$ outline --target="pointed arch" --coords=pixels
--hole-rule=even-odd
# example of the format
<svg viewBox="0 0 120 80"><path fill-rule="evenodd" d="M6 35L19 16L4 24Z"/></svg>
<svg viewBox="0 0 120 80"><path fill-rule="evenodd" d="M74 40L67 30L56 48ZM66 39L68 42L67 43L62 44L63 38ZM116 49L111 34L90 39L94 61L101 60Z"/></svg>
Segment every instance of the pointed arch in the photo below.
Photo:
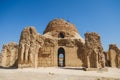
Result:
<svg viewBox="0 0 120 80"><path fill-rule="evenodd" d="M60 67L64 67L65 65L65 51L61 46L58 50L58 66Z"/></svg>

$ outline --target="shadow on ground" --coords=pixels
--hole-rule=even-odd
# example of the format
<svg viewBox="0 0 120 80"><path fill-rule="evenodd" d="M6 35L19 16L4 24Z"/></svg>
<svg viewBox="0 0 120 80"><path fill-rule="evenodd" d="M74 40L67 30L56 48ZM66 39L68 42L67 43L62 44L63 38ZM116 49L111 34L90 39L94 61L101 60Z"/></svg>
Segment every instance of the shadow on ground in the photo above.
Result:
<svg viewBox="0 0 120 80"><path fill-rule="evenodd" d="M12 67L14 66L8 67L4 67L0 66L0 69L19 69L16 67Z"/></svg>
<svg viewBox="0 0 120 80"><path fill-rule="evenodd" d="M67 67L60 67L60 69L64 69L75 70L81 70L86 71L86 68L79 68Z"/></svg>

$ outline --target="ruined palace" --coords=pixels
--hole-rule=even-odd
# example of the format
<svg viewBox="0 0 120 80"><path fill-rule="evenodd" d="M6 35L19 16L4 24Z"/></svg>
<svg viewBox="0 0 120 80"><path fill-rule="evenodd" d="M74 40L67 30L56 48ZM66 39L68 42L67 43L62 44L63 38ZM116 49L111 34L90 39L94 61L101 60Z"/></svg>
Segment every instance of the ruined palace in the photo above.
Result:
<svg viewBox="0 0 120 80"><path fill-rule="evenodd" d="M111 43L110 48L108 52L104 52L103 49L101 42L100 35L94 32L85 33L85 39L82 38L79 33L75 26L75 25L62 19L55 19L51 21L50 21L47 26L42 35L41 35L36 31L35 27L29 26L24 28L22 32L21 33L20 39L18 44L14 42L9 43L4 45L3 46L0 57L0 66L9 68L10 67L16 67L20 68L33 67L35 68L40 67L77 67L96 68L104 68L105 66L118 67L120 66L120 50L116 45L112 44Z"/></svg>

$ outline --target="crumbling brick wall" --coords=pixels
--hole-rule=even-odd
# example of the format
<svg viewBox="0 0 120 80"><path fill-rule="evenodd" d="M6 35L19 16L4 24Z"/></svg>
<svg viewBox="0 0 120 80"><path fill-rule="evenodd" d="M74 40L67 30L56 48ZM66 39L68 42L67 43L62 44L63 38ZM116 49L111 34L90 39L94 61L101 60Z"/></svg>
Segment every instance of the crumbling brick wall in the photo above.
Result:
<svg viewBox="0 0 120 80"><path fill-rule="evenodd" d="M42 38L41 35L39 35L34 27L26 27L21 33L21 35L19 43L19 62L17 63L19 63L18 67L37 67L38 65L38 56L39 50L43 44L44 43Z"/></svg>
<svg viewBox="0 0 120 80"><path fill-rule="evenodd" d="M103 48L101 42L100 37L97 33L91 32L92 33L87 33L85 34L85 38L86 52L87 66L89 68L95 68L104 67L105 66L105 62L104 58L105 60L103 53Z"/></svg>

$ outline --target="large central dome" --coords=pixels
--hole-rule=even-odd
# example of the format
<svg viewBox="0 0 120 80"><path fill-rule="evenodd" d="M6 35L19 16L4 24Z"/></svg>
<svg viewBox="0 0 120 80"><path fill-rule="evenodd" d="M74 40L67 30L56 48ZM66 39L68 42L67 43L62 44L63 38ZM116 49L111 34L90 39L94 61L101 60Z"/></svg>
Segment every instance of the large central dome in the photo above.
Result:
<svg viewBox="0 0 120 80"><path fill-rule="evenodd" d="M48 25L47 26L47 27L44 32L44 34L48 32L55 31L53 30L58 31L73 31L78 33L78 32L75 26L67 21L66 21L63 19L55 19L51 21L50 21Z"/></svg>
<svg viewBox="0 0 120 80"><path fill-rule="evenodd" d="M84 40L80 35L77 30L75 26L67 21L66 21L63 19L55 19L51 21L50 21L47 26L44 32L43 36L48 37L46 38L50 38L54 39L52 38L57 39L77 39L82 40L80 41L84 43Z"/></svg>

